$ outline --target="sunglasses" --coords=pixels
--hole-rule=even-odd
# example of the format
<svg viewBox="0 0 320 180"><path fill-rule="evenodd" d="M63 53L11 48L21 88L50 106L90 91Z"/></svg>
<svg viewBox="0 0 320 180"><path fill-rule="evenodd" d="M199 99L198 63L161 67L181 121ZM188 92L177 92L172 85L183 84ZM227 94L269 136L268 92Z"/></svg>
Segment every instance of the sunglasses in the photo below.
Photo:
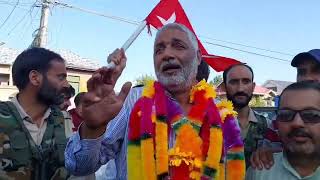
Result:
<svg viewBox="0 0 320 180"><path fill-rule="evenodd" d="M281 109L277 110L277 116L276 120L282 122L292 122L297 113L299 113L300 116L304 123L320 123L320 110L314 109L295 110L286 109Z"/></svg>

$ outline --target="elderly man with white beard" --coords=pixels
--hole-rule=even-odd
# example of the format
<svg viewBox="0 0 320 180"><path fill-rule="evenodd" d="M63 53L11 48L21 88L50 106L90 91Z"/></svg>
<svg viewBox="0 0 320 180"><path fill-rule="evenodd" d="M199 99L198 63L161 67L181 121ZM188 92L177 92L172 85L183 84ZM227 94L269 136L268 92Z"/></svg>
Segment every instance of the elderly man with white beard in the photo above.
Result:
<svg viewBox="0 0 320 180"><path fill-rule="evenodd" d="M119 95L115 95L113 88L126 63L126 57L122 49L116 49L107 59L117 64L114 69L100 68L88 82L88 92L85 96L83 110L84 122L80 127L78 133L71 137L66 149L66 167L75 175L86 175L94 172L102 165L107 163L109 159L115 159L117 171L117 179L221 179L243 179L245 170L243 147L239 129L231 103L226 101L215 102L215 89L204 81L197 81L196 77L198 67L201 61L201 55L195 35L183 25L172 23L165 26L157 32L154 45L154 67L158 81L150 81L143 87L131 88L130 82L124 85Z"/></svg>

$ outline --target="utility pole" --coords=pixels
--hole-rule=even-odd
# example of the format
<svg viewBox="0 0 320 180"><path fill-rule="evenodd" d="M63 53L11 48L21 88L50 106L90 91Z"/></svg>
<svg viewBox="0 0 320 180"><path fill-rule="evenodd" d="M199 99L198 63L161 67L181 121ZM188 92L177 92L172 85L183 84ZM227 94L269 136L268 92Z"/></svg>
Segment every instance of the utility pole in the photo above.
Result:
<svg viewBox="0 0 320 180"><path fill-rule="evenodd" d="M41 7L42 7L41 12L40 26L36 35L35 36L33 41L30 47L46 47L47 43L48 25L48 21L50 10L49 8L50 0L42 0Z"/></svg>
<svg viewBox="0 0 320 180"><path fill-rule="evenodd" d="M39 41L39 46L41 47L45 47L47 45L47 41L48 25L48 20L50 11L49 6L50 0L43 0L42 3L42 7L40 23L39 34L38 33Z"/></svg>

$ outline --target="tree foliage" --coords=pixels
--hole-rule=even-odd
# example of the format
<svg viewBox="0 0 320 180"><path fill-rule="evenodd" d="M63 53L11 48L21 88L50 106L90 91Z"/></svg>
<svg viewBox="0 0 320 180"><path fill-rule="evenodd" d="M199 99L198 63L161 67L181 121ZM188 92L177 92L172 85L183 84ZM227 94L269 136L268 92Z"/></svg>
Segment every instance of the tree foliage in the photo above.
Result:
<svg viewBox="0 0 320 180"><path fill-rule="evenodd" d="M214 85L216 86L223 82L223 78L222 75L218 75L214 77L213 80L212 79Z"/></svg>
<svg viewBox="0 0 320 180"><path fill-rule="evenodd" d="M151 80L155 80L155 78L151 75L143 75L139 77L134 81L134 85L136 86L137 85L145 85L147 81Z"/></svg>
<svg viewBox="0 0 320 180"><path fill-rule="evenodd" d="M268 104L267 103L263 98L262 96L254 96L250 102L249 105L252 107L264 107Z"/></svg>
<svg viewBox="0 0 320 180"><path fill-rule="evenodd" d="M214 77L213 80L209 81L209 84L214 85L216 88L222 81L223 83L223 79L222 75L218 75Z"/></svg>

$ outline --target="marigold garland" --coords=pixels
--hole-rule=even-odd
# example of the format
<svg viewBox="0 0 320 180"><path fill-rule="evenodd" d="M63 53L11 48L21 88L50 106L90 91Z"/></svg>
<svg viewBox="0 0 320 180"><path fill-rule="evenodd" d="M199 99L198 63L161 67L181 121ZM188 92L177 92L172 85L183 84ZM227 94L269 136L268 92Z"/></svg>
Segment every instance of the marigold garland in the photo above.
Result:
<svg viewBox="0 0 320 180"><path fill-rule="evenodd" d="M127 163L128 169L128 179L131 180L131 179L134 180L141 179L142 175L142 168L139 164L141 163L141 150L139 145L130 145L129 143L128 148L128 154L127 158L128 164Z"/></svg>
<svg viewBox="0 0 320 180"><path fill-rule="evenodd" d="M239 146L240 147L234 147L229 150L229 154L227 157L227 169L229 169L228 173L227 180L230 180L239 179L239 177L243 177L244 179L245 171L245 163L244 158L243 147Z"/></svg>
<svg viewBox="0 0 320 180"><path fill-rule="evenodd" d="M156 120L156 134L157 134L155 139L156 141L156 165L157 175L160 175L168 172L168 144L167 142L168 138L167 127L167 123L163 122L158 120L157 122Z"/></svg>
<svg viewBox="0 0 320 180"><path fill-rule="evenodd" d="M219 169L219 174L217 178L218 179L224 180L225 178L225 164L222 162L220 162Z"/></svg>
<svg viewBox="0 0 320 180"><path fill-rule="evenodd" d="M227 167L228 171L227 180L244 179L245 173L245 163L243 161L245 160L231 160L227 162Z"/></svg>
<svg viewBox="0 0 320 180"><path fill-rule="evenodd" d="M155 138L156 142L156 152L155 157L156 155L156 161L157 175L158 177L167 175L169 166L168 165L169 162L168 157L168 133L167 116L166 103L165 92L163 91L159 91L156 97L154 97L155 104L157 105L155 109L156 112L153 113L154 116L156 116L156 124L155 122L156 128L156 134ZM155 88L157 88L160 86L158 83L154 82L152 87L154 88L151 90L155 92Z"/></svg>
<svg viewBox="0 0 320 180"><path fill-rule="evenodd" d="M153 179L157 179L156 178L155 164L153 156L154 153L153 140L152 138L148 138L146 139L141 141L141 159L143 160L141 166L142 164L142 169L144 169L143 174L142 174L145 180Z"/></svg>
<svg viewBox="0 0 320 180"><path fill-rule="evenodd" d="M190 99L190 103L193 103L194 101L196 92L204 91L205 92L204 97L206 99L212 98L212 99L216 98L216 92L214 86L211 85L207 83L206 82L205 80L201 80L197 85L193 86L192 90L191 88Z"/></svg>
<svg viewBox="0 0 320 180"><path fill-rule="evenodd" d="M203 179L239 179L244 177L244 171L243 160L241 156L241 150L243 154L243 147L233 148L234 157L227 160L227 167L223 162L223 135L221 127L227 116L235 116L232 105L226 101L221 102L216 106L213 100L216 96L215 88L208 84L203 80L193 87L190 93L190 101L193 105L185 118L179 111L169 117L167 110L170 112L177 108L170 104L164 90L159 83L151 81L147 82L141 97L135 105L131 113L129 125L128 164L128 179L146 179L150 180L162 178L169 175L171 179L194 179L198 180ZM172 127L171 131L176 134L175 144L172 148L168 149L168 135L169 131L168 127ZM225 166L228 171L238 171L225 177ZM167 125L171 122L171 126Z"/></svg>
<svg viewBox="0 0 320 180"><path fill-rule="evenodd" d="M189 166L189 171L191 171L189 177L192 179L199 179L201 175L200 170L202 162L202 149L201 151L202 143L202 139L199 137L198 132L190 123L184 123L176 132L177 136L176 137L176 141L175 146L171 149L169 151L170 162L170 166L177 167L178 167L183 163Z"/></svg>
<svg viewBox="0 0 320 180"><path fill-rule="evenodd" d="M220 111L220 115L222 120L224 121L226 117L230 115L231 116L237 116L237 112L232 109L234 109L233 106L232 102L228 100L225 99L221 101L222 102L217 103L217 106Z"/></svg>
<svg viewBox="0 0 320 180"><path fill-rule="evenodd" d="M152 98L153 97L155 93L154 82L153 80L147 80L145 87L143 90L142 95L144 97Z"/></svg>
<svg viewBox="0 0 320 180"><path fill-rule="evenodd" d="M205 162L205 169L207 168L208 170L211 169L213 173L214 174L206 174L206 172L205 171L205 175L210 177L212 178L219 175L221 155L222 155L223 143L222 145L223 139L223 137L221 128L217 126L214 126L210 128L210 142L215 141L217 142L215 143L210 143L209 150L208 149L209 152L207 158Z"/></svg>

